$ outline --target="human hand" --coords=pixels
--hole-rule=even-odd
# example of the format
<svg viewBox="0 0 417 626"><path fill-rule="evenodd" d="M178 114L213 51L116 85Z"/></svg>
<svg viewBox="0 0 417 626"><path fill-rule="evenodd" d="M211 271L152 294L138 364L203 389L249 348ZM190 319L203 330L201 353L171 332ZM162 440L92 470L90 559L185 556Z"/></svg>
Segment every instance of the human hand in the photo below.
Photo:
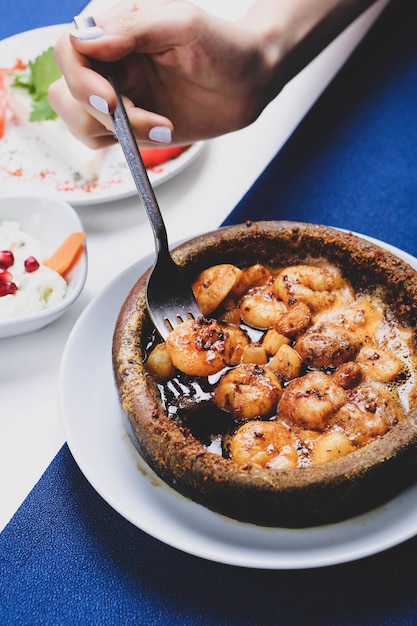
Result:
<svg viewBox="0 0 417 626"><path fill-rule="evenodd" d="M97 28L66 32L55 48L57 62L65 77L52 85L49 94L51 104L75 135L94 148L103 147L114 142L113 129L107 111L113 111L116 103L114 92L109 83L94 70L95 60L112 63L127 112L136 136L143 146L156 141L169 142L173 132L173 143L183 144L220 135L243 127L255 120L270 98L270 76L264 53L264 42L250 29L245 21L229 22L220 19L183 0L140 0L134 3L128 0L95 17Z"/></svg>

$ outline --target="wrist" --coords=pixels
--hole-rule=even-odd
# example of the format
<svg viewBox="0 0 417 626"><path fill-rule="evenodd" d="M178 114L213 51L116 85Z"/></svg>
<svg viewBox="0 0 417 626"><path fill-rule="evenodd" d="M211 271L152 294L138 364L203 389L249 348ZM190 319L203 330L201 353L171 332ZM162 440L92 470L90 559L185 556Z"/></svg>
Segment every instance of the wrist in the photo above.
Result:
<svg viewBox="0 0 417 626"><path fill-rule="evenodd" d="M276 96L286 83L292 78L320 52L375 0L296 0L255 0L254 4L240 22L242 27L247 29L259 53L259 77L263 82L265 91L269 100Z"/></svg>

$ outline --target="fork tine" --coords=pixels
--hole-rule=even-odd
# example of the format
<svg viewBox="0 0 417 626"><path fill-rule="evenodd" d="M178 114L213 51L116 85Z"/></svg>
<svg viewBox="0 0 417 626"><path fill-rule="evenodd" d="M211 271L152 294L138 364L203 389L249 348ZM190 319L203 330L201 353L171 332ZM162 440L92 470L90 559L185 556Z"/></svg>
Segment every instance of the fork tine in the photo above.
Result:
<svg viewBox="0 0 417 626"><path fill-rule="evenodd" d="M201 317L202 313L196 301L190 285L184 277L180 269L169 254L161 251L149 276L147 287L147 306L152 321L163 339L181 322Z"/></svg>

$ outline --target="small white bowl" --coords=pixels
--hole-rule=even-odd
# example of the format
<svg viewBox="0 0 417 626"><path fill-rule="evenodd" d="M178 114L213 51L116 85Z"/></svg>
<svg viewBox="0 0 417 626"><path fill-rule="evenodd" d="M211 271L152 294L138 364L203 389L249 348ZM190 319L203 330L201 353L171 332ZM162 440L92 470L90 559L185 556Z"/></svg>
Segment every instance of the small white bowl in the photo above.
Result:
<svg viewBox="0 0 417 626"><path fill-rule="evenodd" d="M19 196L0 196L0 221L16 221L20 223L24 231L30 234L42 243L50 253L54 252L69 234L75 231L84 231L83 227L78 215L72 207L64 201L43 197ZM39 330L57 319L73 304L80 294L85 284L87 273L87 254L85 250L76 264L66 276L68 287L65 298L58 304L41 311L4 320L0 320L0 338L9 337Z"/></svg>

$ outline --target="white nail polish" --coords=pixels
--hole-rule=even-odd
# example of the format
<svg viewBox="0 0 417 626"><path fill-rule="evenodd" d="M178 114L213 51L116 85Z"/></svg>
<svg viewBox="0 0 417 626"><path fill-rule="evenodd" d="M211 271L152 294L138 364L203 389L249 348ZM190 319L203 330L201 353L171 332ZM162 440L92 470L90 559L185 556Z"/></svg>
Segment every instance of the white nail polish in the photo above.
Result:
<svg viewBox="0 0 417 626"><path fill-rule="evenodd" d="M71 31L71 35L76 38L84 41L89 40L93 40L101 38L104 34L104 30L97 26L81 28L77 30Z"/></svg>
<svg viewBox="0 0 417 626"><path fill-rule="evenodd" d="M109 108L108 104L106 100L100 96L96 95L91 95L89 98L90 105L100 112L108 115L109 113Z"/></svg>
<svg viewBox="0 0 417 626"><path fill-rule="evenodd" d="M168 127L162 126L157 126L150 129L149 134L149 139L157 142L164 143L170 143L172 140L172 135L171 131Z"/></svg>

